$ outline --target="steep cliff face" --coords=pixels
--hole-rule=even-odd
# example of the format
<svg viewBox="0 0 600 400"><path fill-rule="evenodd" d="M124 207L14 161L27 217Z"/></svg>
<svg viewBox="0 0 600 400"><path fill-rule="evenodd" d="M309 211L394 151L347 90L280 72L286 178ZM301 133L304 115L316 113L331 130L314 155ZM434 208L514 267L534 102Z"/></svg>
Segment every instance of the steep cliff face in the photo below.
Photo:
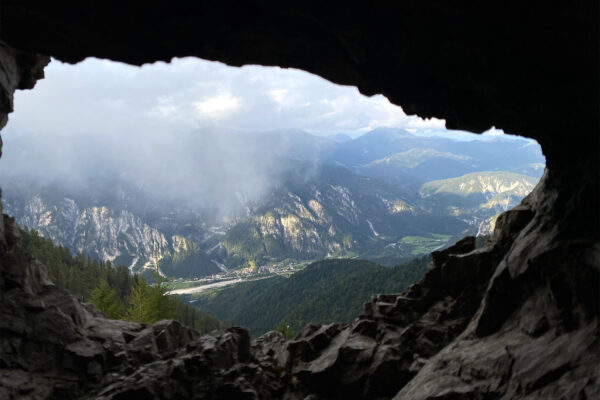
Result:
<svg viewBox="0 0 600 400"><path fill-rule="evenodd" d="M74 200L66 197L56 200L37 194L28 199L9 196L4 202L5 211L16 218L21 227L38 230L43 236L51 239L56 243L67 247L74 253L79 252L90 255L100 260L128 266L134 274L155 269L158 262L162 274L177 277L195 277L208 275L219 271L217 265L211 261L209 256L200 249L197 244L180 235L167 236L156 228L149 225L139 217L126 210L116 210L103 206L82 207Z"/></svg>
<svg viewBox="0 0 600 400"><path fill-rule="evenodd" d="M169 244L165 236L156 229L149 226L127 211L114 211L105 206L81 208L73 199L65 198L54 204L38 195L23 204L16 204L7 200L4 205L6 211L15 217L23 227L38 230L42 235L70 248L74 252L80 252L92 255L101 260L114 262L135 267L138 260L142 263L157 254L161 256L169 249Z"/></svg>
<svg viewBox="0 0 600 400"><path fill-rule="evenodd" d="M0 222L0 323L1 335L0 395L7 398L299 398L347 398L370 397L423 399L444 398L595 398L600 396L600 362L598 288L600 269L598 138L598 2L584 1L553 7L546 2L485 3L397 2L371 7L269 4L231 6L225 3L199 4L184 10L153 1L145 4L143 20L137 5L123 5L119 13L107 6L72 3L68 10L60 10L51 3L3 2L1 38L19 50L0 44L0 127L6 123L14 89L32 88L48 58L32 54L50 54L73 62L94 54L138 64L179 55L195 55L239 65L246 62L301 67L337 82L355 84L365 93L382 92L410 113L447 118L448 126L478 131L493 125L538 139L549 165L543 180L521 205L499 217L492 240L481 249L474 249L472 238L434 255L431 270L422 281L401 295L379 295L366 305L364 315L351 325L307 326L292 342L272 333L250 342L247 333L241 329L200 337L174 323L161 322L150 327L103 319L93 308L81 304L48 282L42 266L22 252L13 222L6 216Z"/></svg>
<svg viewBox="0 0 600 400"><path fill-rule="evenodd" d="M357 175L341 167L321 166L316 174L308 180L296 176L286 180L282 186L274 189L254 211L254 215L232 227L223 238L222 243L229 256L229 263L235 265L236 259L243 260L251 259L280 260L288 258L305 259L339 256L375 256L389 245L394 245L405 236L413 235L426 236L433 234L451 235L466 228L468 224L453 216L441 216L437 220L431 217L432 211L422 209L416 193L393 186L376 179Z"/></svg>

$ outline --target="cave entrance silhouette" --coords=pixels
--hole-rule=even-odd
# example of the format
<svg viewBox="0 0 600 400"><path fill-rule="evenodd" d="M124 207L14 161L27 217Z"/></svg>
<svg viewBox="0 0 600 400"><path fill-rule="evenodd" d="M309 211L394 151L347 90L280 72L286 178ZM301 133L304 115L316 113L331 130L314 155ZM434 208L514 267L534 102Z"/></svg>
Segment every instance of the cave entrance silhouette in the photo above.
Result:
<svg viewBox="0 0 600 400"><path fill-rule="evenodd" d="M584 1L550 6L546 3L449 4L432 1L382 3L378 6L347 5L316 5L199 3L182 7L154 2L120 4L117 12L108 4L71 4L67 10L41 2L2 2L0 124L5 126L14 90L33 87L50 55L72 63L93 55L136 64L187 55L239 65L250 63L299 67L338 83L354 84L365 94L382 93L411 114L445 119L449 127L481 132L492 125L539 140L547 159L547 172L535 191L519 206L500 217L492 242L478 250L467 239L435 257L433 268L419 284L402 295L380 295L368 304L362 317L350 326L309 326L288 344L274 334L251 343L246 331L234 328L223 334L201 338L173 323L165 322L148 327L108 321L47 283L43 266L22 253L13 220L4 216L1 228L0 277L3 332L1 389L12 399L26 394L42 398L123 397L274 398L297 397L426 399L439 396L473 398L593 398L599 396L598 285L599 268L598 101L598 1Z"/></svg>

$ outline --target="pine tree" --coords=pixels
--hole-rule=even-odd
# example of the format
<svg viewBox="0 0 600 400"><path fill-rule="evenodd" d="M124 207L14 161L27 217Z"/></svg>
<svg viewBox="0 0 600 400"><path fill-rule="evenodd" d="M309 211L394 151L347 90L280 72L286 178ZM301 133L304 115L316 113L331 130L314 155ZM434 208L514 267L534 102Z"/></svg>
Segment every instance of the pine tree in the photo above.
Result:
<svg viewBox="0 0 600 400"><path fill-rule="evenodd" d="M276 331L281 333L284 337L284 338L288 340L293 338L294 336L293 330L291 329L289 324L284 320L282 320L278 325L276 329L275 328Z"/></svg>
<svg viewBox="0 0 600 400"><path fill-rule="evenodd" d="M168 295L164 277L158 276L154 278L155 286L150 286L144 278L137 275L131 276L127 267L106 262L81 254L73 255L68 248L54 245L51 240L43 237L35 230L21 230L23 248L47 266L48 275L55 284L69 291L82 301L91 301L110 318L122 318L137 322L150 323L163 319L173 319L206 332L228 326L211 315L207 315L175 298Z"/></svg>
<svg viewBox="0 0 600 400"><path fill-rule="evenodd" d="M118 319L122 317L123 311L122 305L115 291L109 287L106 280L102 279L99 285L91 292L90 301L109 318Z"/></svg>
<svg viewBox="0 0 600 400"><path fill-rule="evenodd" d="M129 305L126 316L126 319L132 321L142 323L151 323L150 309L151 309L149 290L150 288L144 279L139 279L131 292L129 299Z"/></svg>
<svg viewBox="0 0 600 400"><path fill-rule="evenodd" d="M155 286L148 285L144 279L139 279L137 284L132 290L129 299L129 306L127 314L127 319L133 321L143 323L153 323L159 320L166 319L173 319L175 316L175 303L167 294L168 288L164 285L165 279L155 272L154 276Z"/></svg>
<svg viewBox="0 0 600 400"><path fill-rule="evenodd" d="M169 295L167 295L168 290L164 283L167 281L160 275L158 261L157 263L156 270L153 275L155 285L150 287L150 298L151 310L150 315L152 322L164 319L173 319L175 314L175 304Z"/></svg>

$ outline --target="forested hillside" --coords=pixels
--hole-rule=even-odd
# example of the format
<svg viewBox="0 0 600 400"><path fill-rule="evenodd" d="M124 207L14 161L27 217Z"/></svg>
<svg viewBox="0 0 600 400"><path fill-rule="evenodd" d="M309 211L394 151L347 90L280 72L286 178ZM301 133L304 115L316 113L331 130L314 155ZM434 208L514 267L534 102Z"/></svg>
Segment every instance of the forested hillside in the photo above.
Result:
<svg viewBox="0 0 600 400"><path fill-rule="evenodd" d="M394 267L383 267L369 261L346 259L333 259L316 262L288 278L278 277L256 281L242 283L232 287L213 292L195 296L195 305L216 315L220 318L248 328L253 335L260 335L281 325L289 325L292 332L296 332L308 323L350 322L362 312L363 303L368 301L374 293L395 293L404 291L409 285L419 280L426 273L429 257L422 257ZM187 300L192 300L188 295Z"/></svg>
<svg viewBox="0 0 600 400"><path fill-rule="evenodd" d="M50 279L58 286L67 290L81 300L92 303L110 318L123 319L144 323L152 323L162 319L174 319L201 332L207 332L228 326L216 318L186 304L180 300L166 295L166 289L160 280L153 285L149 285L143 277L131 276L127 268L120 265L114 266L109 262L99 262L81 254L73 256L66 247L56 246L48 239L42 237L34 230L21 230L23 249L46 265Z"/></svg>

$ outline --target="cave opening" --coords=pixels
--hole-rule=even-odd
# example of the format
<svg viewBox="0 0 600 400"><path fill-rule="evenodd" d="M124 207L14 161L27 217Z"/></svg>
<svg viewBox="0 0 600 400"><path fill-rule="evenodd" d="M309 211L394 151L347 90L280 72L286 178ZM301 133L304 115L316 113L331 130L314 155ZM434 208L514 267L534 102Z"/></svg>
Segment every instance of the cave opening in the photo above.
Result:
<svg viewBox="0 0 600 400"><path fill-rule="evenodd" d="M316 260L356 258L391 267L451 245L466 235L489 237L499 214L516 206L534 188L546 163L537 142L492 129L482 135L445 129L445 121L409 116L382 96L365 97L354 87L338 86L302 71L259 66L236 67L190 58L136 67L93 58L72 66L53 59L35 90L16 93L16 110L5 130L0 182L4 189L3 208L24 229L31 230L76 254L125 267L153 282L156 268L173 292L216 312L219 318L248 326L257 336L290 319L299 305L263 322L245 321L246 308L233 314L222 311L232 294L221 293L221 303L211 304L201 300L237 283L294 274ZM305 317L292 324L296 331L309 322L351 322L372 293L365 289L343 315ZM92 290L75 289L77 277L48 264L54 281L89 302ZM424 273L424 264L417 272L411 271L416 282ZM369 288L375 293L386 290L380 285ZM328 279L347 279L343 274Z"/></svg>
<svg viewBox="0 0 600 400"><path fill-rule="evenodd" d="M109 319L50 283L44 266L28 255L14 219L5 214L0 225L0 274L2 329L0 393L6 397L73 398L174 397L307 398L431 398L435 397L496 398L593 398L598 396L600 355L598 336L600 255L600 223L598 191L598 2L585 1L551 7L543 3L457 4L451 7L437 2L381 4L377 7L326 7L275 5L238 6L196 4L185 9L146 3L143 12L135 5L122 5L118 13L105 5L79 6L74 3L68 11L45 5L6 1L2 5L0 32L0 125L5 126L15 89L33 88L50 56L73 63L94 55L135 64L189 55L240 65L251 63L302 68L339 83L355 84L363 94L382 93L409 113L446 119L446 126L480 132L493 125L539 140L547 159L546 172L532 193L516 207L498 216L492 238L481 248L470 238L433 254L432 262L423 279L401 294L376 295L366 303L360 317L349 324L307 325L290 341L277 332L252 340L245 329L233 327L203 337L169 320L147 325ZM374 237L381 228L369 220L366 227ZM232 104L232 98L222 97L219 104ZM423 64L425 50L431 62Z"/></svg>

